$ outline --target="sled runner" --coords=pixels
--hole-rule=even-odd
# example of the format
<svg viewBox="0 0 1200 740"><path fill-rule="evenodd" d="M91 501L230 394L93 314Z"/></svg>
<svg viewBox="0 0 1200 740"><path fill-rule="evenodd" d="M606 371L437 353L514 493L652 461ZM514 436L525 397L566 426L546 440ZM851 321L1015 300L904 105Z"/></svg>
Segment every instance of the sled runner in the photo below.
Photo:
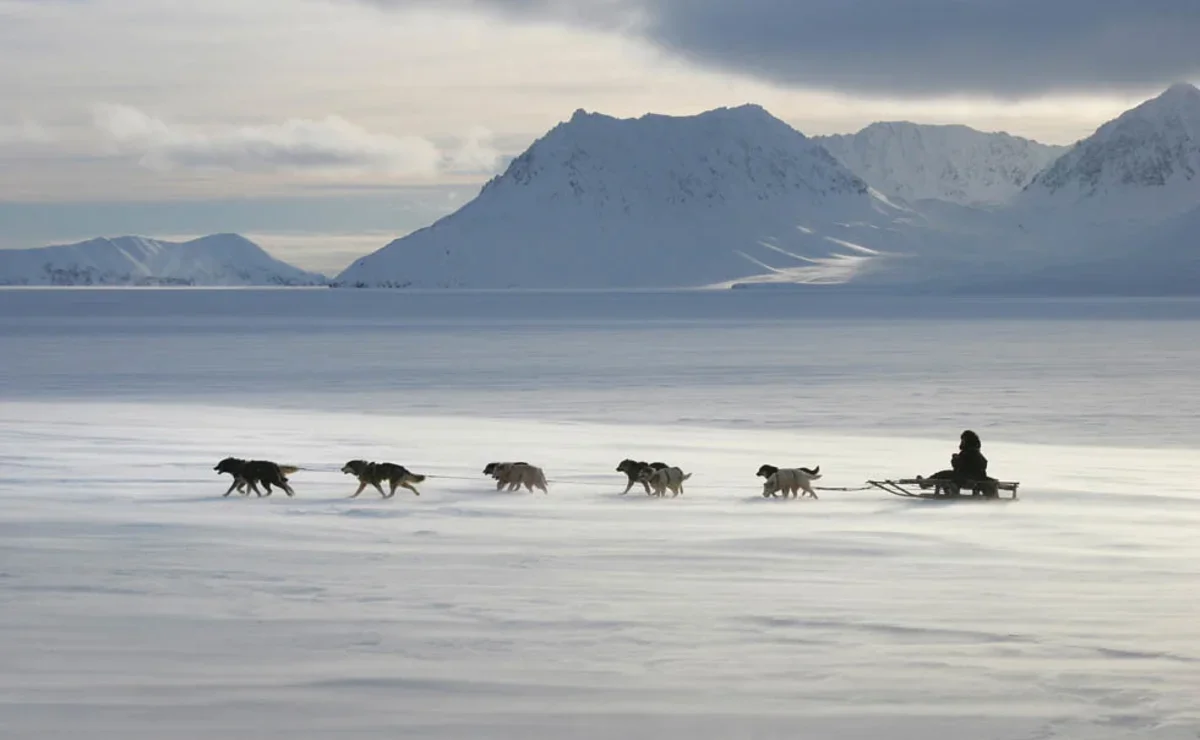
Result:
<svg viewBox="0 0 1200 740"><path fill-rule="evenodd" d="M967 481L964 486L948 479L915 478L893 480L867 481L869 485L900 497L945 500L969 500L984 501L1001 499L1016 500L1019 482L1007 481ZM1011 496L1005 497L1001 495L1005 492L1009 492Z"/></svg>

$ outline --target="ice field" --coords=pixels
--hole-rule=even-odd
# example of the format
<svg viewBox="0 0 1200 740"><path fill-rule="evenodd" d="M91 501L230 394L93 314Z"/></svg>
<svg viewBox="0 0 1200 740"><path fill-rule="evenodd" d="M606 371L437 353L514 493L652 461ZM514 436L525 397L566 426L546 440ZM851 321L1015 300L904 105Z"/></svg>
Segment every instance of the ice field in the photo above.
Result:
<svg viewBox="0 0 1200 740"><path fill-rule="evenodd" d="M7 290L0 292L0 717L4 738L959 738L1197 738L1200 734L1200 510L1195 453L1200 437L1200 301L1013 301L754 292L454 294L310 290ZM994 476L1023 481L1017 503L910 502L876 491L821 491L820 501L763 500L758 465L821 465L825 487L859 487L867 478L928 473L946 466L962 427L980 432ZM221 498L230 480L211 470L227 454L295 464L295 498ZM694 474L681 498L649 499L613 469L623 457L668 461ZM386 502L337 470L357 457L398 462L431 478ZM546 468L550 494L496 493L482 465L500 459L524 459Z"/></svg>

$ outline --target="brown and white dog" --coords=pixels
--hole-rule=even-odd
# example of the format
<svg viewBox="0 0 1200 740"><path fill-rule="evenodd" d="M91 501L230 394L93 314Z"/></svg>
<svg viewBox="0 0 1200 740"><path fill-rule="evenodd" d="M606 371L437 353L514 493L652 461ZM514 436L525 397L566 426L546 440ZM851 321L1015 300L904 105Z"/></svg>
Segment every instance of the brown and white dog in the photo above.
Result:
<svg viewBox="0 0 1200 740"><path fill-rule="evenodd" d="M500 490L507 485L509 491L517 490L523 485L530 493L536 488L544 493L548 493L547 483L543 469L524 462L493 462L484 467L484 474L490 475L497 480L496 490Z"/></svg>
<svg viewBox="0 0 1200 740"><path fill-rule="evenodd" d="M486 465L483 470L483 474L492 477L498 481L497 490L500 490L505 484L500 481L500 476L496 470L502 466L508 467L514 465L526 465L529 463L519 462L505 461L507 462L491 462Z"/></svg>
<svg viewBox="0 0 1200 740"><path fill-rule="evenodd" d="M673 497L684 493L683 482L691 478L691 473L685 474L680 468L672 466L656 469L647 467L639 473L639 481L648 485L653 491L653 495L660 497L664 496L667 490L671 491Z"/></svg>
<svg viewBox="0 0 1200 740"><path fill-rule="evenodd" d="M755 475L766 479L763 485L762 497L773 497L781 493L785 499L790 495L798 498L800 490L814 499L818 498L811 484L815 480L821 478L819 465L815 468L780 468L770 465L762 465Z"/></svg>

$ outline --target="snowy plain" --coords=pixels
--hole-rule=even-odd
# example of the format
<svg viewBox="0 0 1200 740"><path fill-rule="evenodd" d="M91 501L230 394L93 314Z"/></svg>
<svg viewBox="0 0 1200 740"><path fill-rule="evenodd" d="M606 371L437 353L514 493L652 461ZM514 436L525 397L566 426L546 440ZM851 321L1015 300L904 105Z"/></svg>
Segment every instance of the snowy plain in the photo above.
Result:
<svg viewBox="0 0 1200 740"><path fill-rule="evenodd" d="M299 290L12 290L0 291L0 718L4 738L955 738L1200 738L1200 508L1194 451L1200 443L1200 300L985 299L755 291L477 293ZM874 491L823 491L819 501L766 501L759 496L758 464L822 465L824 486L855 488L868 478L940 470L966 425L980 432L995 475L1022 481L1020 502L987 504L909 502ZM210 470L226 454L303 465L292 478L297 498L220 498L229 481ZM394 461L431 476L419 496L347 498L356 484L336 470L351 457ZM694 474L680 499L654 500L625 488L615 465L622 458L664 459ZM523 458L546 468L551 494L497 494L479 471L488 460Z"/></svg>

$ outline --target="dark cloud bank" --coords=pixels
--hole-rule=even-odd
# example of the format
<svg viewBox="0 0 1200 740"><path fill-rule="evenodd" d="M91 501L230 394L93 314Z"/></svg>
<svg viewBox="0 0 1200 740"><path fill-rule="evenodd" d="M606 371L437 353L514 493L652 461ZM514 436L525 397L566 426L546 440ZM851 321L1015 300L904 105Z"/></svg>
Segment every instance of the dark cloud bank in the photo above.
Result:
<svg viewBox="0 0 1200 740"><path fill-rule="evenodd" d="M662 48L704 66L747 73L778 83L865 93L916 96L968 93L1015 97L1068 90L1141 90L1200 77L1200 0L769 0L360 0L387 8L433 7L491 11L529 20L549 20L638 34Z"/></svg>

